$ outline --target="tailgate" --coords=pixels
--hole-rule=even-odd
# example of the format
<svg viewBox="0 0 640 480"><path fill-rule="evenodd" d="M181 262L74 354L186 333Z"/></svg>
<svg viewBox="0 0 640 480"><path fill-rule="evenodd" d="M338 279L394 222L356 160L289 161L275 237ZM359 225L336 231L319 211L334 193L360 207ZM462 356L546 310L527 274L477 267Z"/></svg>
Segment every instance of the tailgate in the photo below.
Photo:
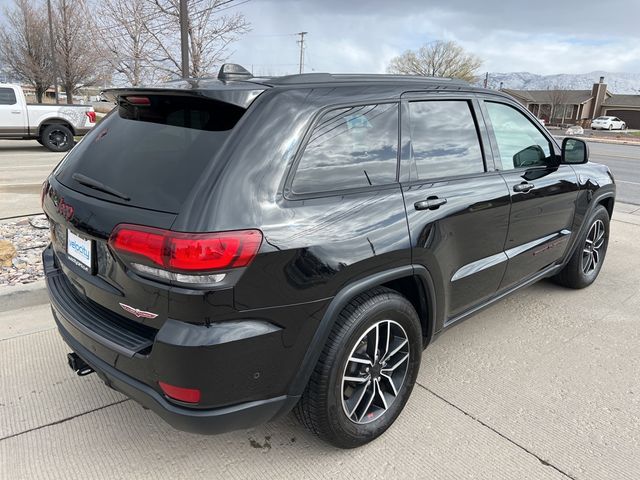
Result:
<svg viewBox="0 0 640 480"><path fill-rule="evenodd" d="M91 197L65 187L52 178L42 206L50 221L52 242L55 258L64 275L80 297L108 309L117 315L159 329L167 318L169 287L147 281L126 270L119 260L114 257L107 244L108 238L114 227L121 222L151 225L161 228L169 228L175 219L175 215L129 207ZM148 311L149 315L139 313Z"/></svg>

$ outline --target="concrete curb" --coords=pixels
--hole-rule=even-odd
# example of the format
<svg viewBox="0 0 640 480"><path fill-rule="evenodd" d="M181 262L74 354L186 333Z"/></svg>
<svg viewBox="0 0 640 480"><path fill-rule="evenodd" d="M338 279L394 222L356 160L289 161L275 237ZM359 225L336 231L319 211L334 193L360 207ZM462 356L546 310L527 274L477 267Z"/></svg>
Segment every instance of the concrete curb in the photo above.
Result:
<svg viewBox="0 0 640 480"><path fill-rule="evenodd" d="M599 138L591 138L586 136L580 135L552 134L557 140L561 141L566 137L573 137L581 139L585 141L590 142L608 144L624 145L631 146L640 146L640 141L630 140L613 139Z"/></svg>
<svg viewBox="0 0 640 480"><path fill-rule="evenodd" d="M0 286L0 312L4 312L48 303L49 300L44 279L32 283L16 286Z"/></svg>
<svg viewBox="0 0 640 480"><path fill-rule="evenodd" d="M609 139L598 138L596 139L587 137L583 137L577 136L577 138L584 138L584 140L596 143L603 143L623 145L632 146L640 146L640 141L636 141L634 140L630 141L626 140L614 139L609 140Z"/></svg>

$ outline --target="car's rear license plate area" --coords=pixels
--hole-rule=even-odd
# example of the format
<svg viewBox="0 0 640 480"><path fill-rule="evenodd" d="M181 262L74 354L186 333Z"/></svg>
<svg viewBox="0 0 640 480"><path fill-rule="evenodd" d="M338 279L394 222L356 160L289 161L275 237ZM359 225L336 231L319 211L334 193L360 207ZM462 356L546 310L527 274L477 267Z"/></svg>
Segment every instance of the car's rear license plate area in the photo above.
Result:
<svg viewBox="0 0 640 480"><path fill-rule="evenodd" d="M93 241L89 239L86 239L69 229L67 232L67 254L70 261L87 272L92 273L93 260L94 252Z"/></svg>

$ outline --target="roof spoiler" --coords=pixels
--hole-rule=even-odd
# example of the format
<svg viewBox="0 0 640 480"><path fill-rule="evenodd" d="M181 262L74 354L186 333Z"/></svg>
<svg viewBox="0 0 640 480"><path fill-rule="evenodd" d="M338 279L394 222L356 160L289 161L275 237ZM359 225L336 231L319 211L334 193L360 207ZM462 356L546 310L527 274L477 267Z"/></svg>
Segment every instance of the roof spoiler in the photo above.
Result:
<svg viewBox="0 0 640 480"><path fill-rule="evenodd" d="M217 78L221 81L244 80L248 79L253 78L253 74L239 64L228 63L221 65Z"/></svg>

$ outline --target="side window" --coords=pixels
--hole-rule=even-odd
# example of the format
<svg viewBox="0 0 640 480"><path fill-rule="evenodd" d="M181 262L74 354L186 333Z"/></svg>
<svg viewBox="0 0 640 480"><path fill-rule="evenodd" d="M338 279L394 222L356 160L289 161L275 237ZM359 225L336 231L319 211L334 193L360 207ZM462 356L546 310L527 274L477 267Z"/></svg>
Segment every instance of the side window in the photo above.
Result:
<svg viewBox="0 0 640 480"><path fill-rule="evenodd" d="M0 88L0 105L13 105L17 103L16 97L13 89L11 88Z"/></svg>
<svg viewBox="0 0 640 480"><path fill-rule="evenodd" d="M529 119L516 109L508 105L491 102L485 102L497 142L503 170L535 166L545 166L550 164L552 148L548 140L532 123Z"/></svg>
<svg viewBox="0 0 640 480"><path fill-rule="evenodd" d="M398 130L398 104L378 104L343 108L326 112L315 126L298 166L292 184L293 192L299 194L314 193L388 184L396 181Z"/></svg>
<svg viewBox="0 0 640 480"><path fill-rule="evenodd" d="M409 113L411 128L411 180L418 180L478 173L485 171L478 133L469 102L462 100L409 102Z"/></svg>
<svg viewBox="0 0 640 480"><path fill-rule="evenodd" d="M469 102L461 100L451 101L413 101L409 103L411 146L411 180L480 173L485 171L484 162L475 122Z"/></svg>

